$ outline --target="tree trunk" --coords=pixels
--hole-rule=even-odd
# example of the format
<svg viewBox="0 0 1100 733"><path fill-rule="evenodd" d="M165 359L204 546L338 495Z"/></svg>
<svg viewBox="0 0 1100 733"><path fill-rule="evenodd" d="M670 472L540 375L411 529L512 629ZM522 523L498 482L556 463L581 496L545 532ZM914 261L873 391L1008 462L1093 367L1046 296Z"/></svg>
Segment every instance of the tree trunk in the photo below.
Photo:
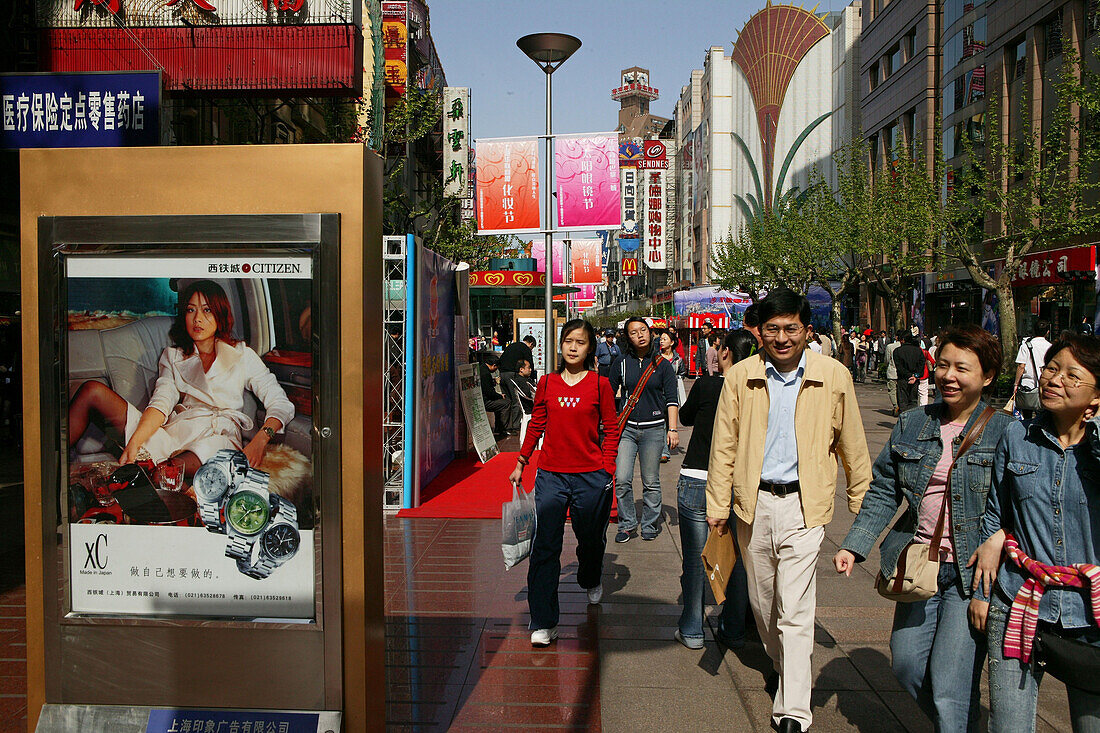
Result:
<svg viewBox="0 0 1100 733"><path fill-rule="evenodd" d="M1009 275L1011 271L1006 269L1002 276L998 278L996 290L998 297L999 327L1000 337L1003 352L1002 373L1007 374L1015 370L1014 359L1018 338L1015 309L1014 294Z"/></svg>
<svg viewBox="0 0 1100 733"><path fill-rule="evenodd" d="M841 294L837 294L832 299L831 305L832 323L832 340L838 349L841 339L841 327L842 329L841 319L842 309Z"/></svg>

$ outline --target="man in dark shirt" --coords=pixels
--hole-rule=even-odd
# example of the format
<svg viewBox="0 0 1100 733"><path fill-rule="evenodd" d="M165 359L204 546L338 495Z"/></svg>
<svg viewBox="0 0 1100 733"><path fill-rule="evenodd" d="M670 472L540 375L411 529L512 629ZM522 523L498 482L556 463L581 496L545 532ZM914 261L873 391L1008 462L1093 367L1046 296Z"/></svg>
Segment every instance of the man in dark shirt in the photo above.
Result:
<svg viewBox="0 0 1100 733"><path fill-rule="evenodd" d="M597 344L596 357L599 376L607 377L609 374L610 366L622 354L615 340L615 331L611 329L607 329L604 333L604 340Z"/></svg>
<svg viewBox="0 0 1100 733"><path fill-rule="evenodd" d="M897 397L899 413L904 411L918 404L918 389L925 367L925 354L917 344L917 337L910 332L905 335L904 342L893 353L893 358L897 373Z"/></svg>
<svg viewBox="0 0 1100 733"><path fill-rule="evenodd" d="M713 325L709 319L703 321L703 323L700 328L700 335L697 344L694 365L694 369L704 375L707 375L706 362L706 353L709 346L709 341L710 335L713 329Z"/></svg>
<svg viewBox="0 0 1100 733"><path fill-rule="evenodd" d="M479 371L483 397L486 411L495 413L494 436L499 439L506 435L505 423L510 403L505 397L497 378L499 374L498 367L498 356L493 352L483 355Z"/></svg>
<svg viewBox="0 0 1100 733"><path fill-rule="evenodd" d="M501 354L498 365L500 373L500 380L503 387L505 397L509 402L506 419L502 429L514 435L518 433L523 412L520 405L518 395L514 392L513 381L518 374L519 364L521 360L534 364L532 350L536 343L534 338L528 335L521 340L508 345Z"/></svg>

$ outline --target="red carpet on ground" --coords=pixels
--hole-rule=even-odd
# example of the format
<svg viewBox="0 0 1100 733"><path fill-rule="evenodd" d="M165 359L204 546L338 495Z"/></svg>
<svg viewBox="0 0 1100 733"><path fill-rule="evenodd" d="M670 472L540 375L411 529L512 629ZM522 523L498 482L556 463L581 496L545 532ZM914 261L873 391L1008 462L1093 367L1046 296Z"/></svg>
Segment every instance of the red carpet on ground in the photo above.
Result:
<svg viewBox="0 0 1100 733"><path fill-rule="evenodd" d="M419 507L400 510L397 516L403 518L500 519L502 515L502 505L512 499L512 489L508 478L515 466L518 452L500 453L484 464L480 463L475 453L454 460L426 487L421 490L421 502ZM540 452L536 451L523 475L524 487L529 491L533 490ZM616 516L613 503L612 518Z"/></svg>

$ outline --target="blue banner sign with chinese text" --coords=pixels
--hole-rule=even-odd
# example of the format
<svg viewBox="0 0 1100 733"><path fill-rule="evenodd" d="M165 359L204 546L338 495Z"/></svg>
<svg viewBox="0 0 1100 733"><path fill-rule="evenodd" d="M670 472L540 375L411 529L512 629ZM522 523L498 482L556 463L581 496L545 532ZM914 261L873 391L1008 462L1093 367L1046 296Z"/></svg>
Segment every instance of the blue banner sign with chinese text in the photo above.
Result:
<svg viewBox="0 0 1100 733"><path fill-rule="evenodd" d="M155 709L150 711L146 733L318 733L320 717L318 713L278 712L265 712L242 710Z"/></svg>
<svg viewBox="0 0 1100 733"><path fill-rule="evenodd" d="M0 74L0 149L90 147L153 146L160 144L159 129L161 76L159 72Z"/></svg>

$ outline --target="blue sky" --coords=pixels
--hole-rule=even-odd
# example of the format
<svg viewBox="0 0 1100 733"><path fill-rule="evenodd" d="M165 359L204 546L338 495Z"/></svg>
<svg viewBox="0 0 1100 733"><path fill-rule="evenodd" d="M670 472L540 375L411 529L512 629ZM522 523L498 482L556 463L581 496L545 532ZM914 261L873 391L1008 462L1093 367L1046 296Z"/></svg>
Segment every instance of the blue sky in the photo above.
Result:
<svg viewBox="0 0 1100 733"><path fill-rule="evenodd" d="M542 134L545 122L544 73L514 45L517 38L535 32L563 32L579 37L583 47L554 74L554 133L610 131L616 126L619 103L610 98L610 90L618 85L620 69L636 66L650 69L650 84L658 88L661 96L650 108L656 114L671 118L681 87L689 82L691 69L701 68L707 48L722 45L729 54L737 33L750 16L765 5L765 0L633 0L552 0L548 2L485 0L434 0L430 5L431 30L449 85L471 87L472 129L473 138ZM845 7L845 0L821 0L818 13Z"/></svg>

